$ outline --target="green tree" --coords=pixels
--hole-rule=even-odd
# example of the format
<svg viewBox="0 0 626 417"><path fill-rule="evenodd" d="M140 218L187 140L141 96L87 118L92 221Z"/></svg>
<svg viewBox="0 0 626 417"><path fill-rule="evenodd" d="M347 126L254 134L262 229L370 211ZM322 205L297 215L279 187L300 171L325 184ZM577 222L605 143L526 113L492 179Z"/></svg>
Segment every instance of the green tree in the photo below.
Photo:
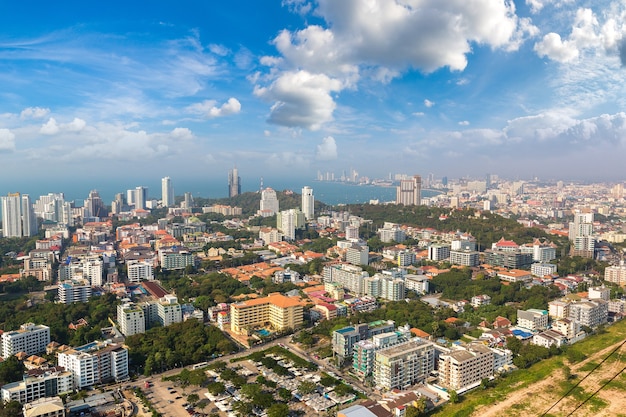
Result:
<svg viewBox="0 0 626 417"><path fill-rule="evenodd" d="M211 382L207 387L208 392L215 396L224 393L226 389L224 384L221 382Z"/></svg>
<svg viewBox="0 0 626 417"><path fill-rule="evenodd" d="M0 363L0 385L3 385L21 380L22 380L25 369L26 369L22 362L17 359L13 354L3 362Z"/></svg>
<svg viewBox="0 0 626 417"><path fill-rule="evenodd" d="M287 417L289 414L289 409L288 405L283 403L278 402L273 404L267 409L267 413L268 417Z"/></svg>
<svg viewBox="0 0 626 417"><path fill-rule="evenodd" d="M316 388L316 384L310 381L304 381L299 384L297 389L299 393L300 393L305 395L310 394L315 391Z"/></svg>
<svg viewBox="0 0 626 417"><path fill-rule="evenodd" d="M194 405L198 402L200 398L199 398L198 394L192 393L187 396L187 402Z"/></svg>
<svg viewBox="0 0 626 417"><path fill-rule="evenodd" d="M456 403L460 400L459 399L457 392L455 390L451 390L447 393L449 394L449 399L452 404Z"/></svg>

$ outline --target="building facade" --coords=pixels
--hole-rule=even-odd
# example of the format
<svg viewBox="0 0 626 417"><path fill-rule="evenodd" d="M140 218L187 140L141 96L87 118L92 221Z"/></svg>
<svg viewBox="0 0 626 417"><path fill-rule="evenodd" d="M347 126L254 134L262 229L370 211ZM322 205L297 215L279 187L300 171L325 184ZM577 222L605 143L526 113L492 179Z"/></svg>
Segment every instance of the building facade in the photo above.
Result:
<svg viewBox="0 0 626 417"><path fill-rule="evenodd" d="M46 347L50 342L50 327L43 325L36 325L32 323L26 323L21 325L19 330L4 332L1 337L2 341L2 357L6 359L19 352L24 352L29 356L41 353L46 351Z"/></svg>

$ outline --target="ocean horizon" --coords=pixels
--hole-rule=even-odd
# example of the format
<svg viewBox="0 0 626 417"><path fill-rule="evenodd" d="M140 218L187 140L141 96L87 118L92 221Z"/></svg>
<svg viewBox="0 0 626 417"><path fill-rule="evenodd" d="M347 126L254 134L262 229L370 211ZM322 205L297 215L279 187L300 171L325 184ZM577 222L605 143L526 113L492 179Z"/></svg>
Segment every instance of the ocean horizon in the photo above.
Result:
<svg viewBox="0 0 626 417"><path fill-rule="evenodd" d="M121 183L117 181L76 181L69 183L54 184L41 182L20 184L12 180L10 189L4 184L0 183L0 195L6 195L11 192L18 192L29 195L34 203L40 196L50 193L64 193L66 201L73 201L78 205L82 205L82 201L86 198L91 190L97 190L104 202L108 205L113 201L115 194L123 193L138 186L144 186L148 188L148 199L161 199L161 185L160 178L147 181L137 181ZM315 199L329 205L368 203L371 199L383 202L395 201L396 195L396 187L368 185L361 185L339 182L293 179L264 180L263 187L270 187L278 191L290 190L300 194L303 186L311 186ZM186 192L191 192L194 198L206 198L215 199L228 197L228 190L227 181L188 179L178 181L172 177L172 182L175 196L182 196ZM260 183L254 184L242 180L242 192L258 192L261 188ZM422 190L422 197L429 197L438 193L428 190Z"/></svg>

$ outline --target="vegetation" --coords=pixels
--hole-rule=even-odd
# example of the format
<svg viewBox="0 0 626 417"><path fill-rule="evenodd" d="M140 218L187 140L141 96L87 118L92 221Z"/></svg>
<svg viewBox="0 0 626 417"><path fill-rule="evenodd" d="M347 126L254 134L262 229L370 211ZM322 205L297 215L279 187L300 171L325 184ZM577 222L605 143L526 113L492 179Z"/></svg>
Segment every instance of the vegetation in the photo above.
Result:
<svg viewBox="0 0 626 417"><path fill-rule="evenodd" d="M169 326L153 328L142 334L135 335L127 338L126 343L130 350L130 359L133 366L143 367L143 374L148 375L178 366L183 366L204 361L219 354L224 354L236 350L236 346L218 329L212 326L206 326L195 320L189 320L181 323L175 323Z"/></svg>
<svg viewBox="0 0 626 417"><path fill-rule="evenodd" d="M23 299L0 303L0 325L5 331L18 329L20 325L29 322L37 324L44 324L50 327L51 339L61 344L67 344L78 346L99 339L101 332L101 328L110 326L109 317L115 317L117 300L112 293L90 299L87 303L76 303L68 305L52 303L37 304L31 307ZM82 318L86 319L90 325L71 332L68 328L69 324L77 321Z"/></svg>
<svg viewBox="0 0 626 417"><path fill-rule="evenodd" d="M24 364L20 361L13 355L8 358L0 363L0 386L2 386L9 383L18 381L22 379L25 368Z"/></svg>

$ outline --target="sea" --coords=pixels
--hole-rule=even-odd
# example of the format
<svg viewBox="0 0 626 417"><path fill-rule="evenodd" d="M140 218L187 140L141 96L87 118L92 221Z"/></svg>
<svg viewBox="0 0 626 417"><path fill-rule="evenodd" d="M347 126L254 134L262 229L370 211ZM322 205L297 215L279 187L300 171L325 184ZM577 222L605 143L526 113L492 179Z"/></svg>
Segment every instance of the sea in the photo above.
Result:
<svg viewBox="0 0 626 417"><path fill-rule="evenodd" d="M0 195L16 192L30 195L32 203L41 196L50 193L64 193L66 201L74 201L77 206L81 206L91 190L97 190L106 205L111 203L117 193L123 193L138 186L144 186L148 188L148 199L161 199L161 183L159 177L155 180L146 180L142 182L112 181L101 180L95 181L88 181L77 179L70 182L48 183L44 181L19 183L13 180L10 185L4 184L0 179ZM377 200L382 203L396 200L396 187L363 184L359 185L349 183L311 180L286 179L264 180L263 187L270 187L278 191L290 190L300 194L303 186L308 186L312 188L315 199L329 205L333 205L367 203L373 200ZM172 182L176 196L182 195L186 192L191 192L194 198L223 198L228 196L228 190L227 181L223 181L196 179L178 180L172 177ZM258 192L261 187L260 181L254 184L242 181L242 192ZM430 197L437 194L437 191L422 190L422 197Z"/></svg>

